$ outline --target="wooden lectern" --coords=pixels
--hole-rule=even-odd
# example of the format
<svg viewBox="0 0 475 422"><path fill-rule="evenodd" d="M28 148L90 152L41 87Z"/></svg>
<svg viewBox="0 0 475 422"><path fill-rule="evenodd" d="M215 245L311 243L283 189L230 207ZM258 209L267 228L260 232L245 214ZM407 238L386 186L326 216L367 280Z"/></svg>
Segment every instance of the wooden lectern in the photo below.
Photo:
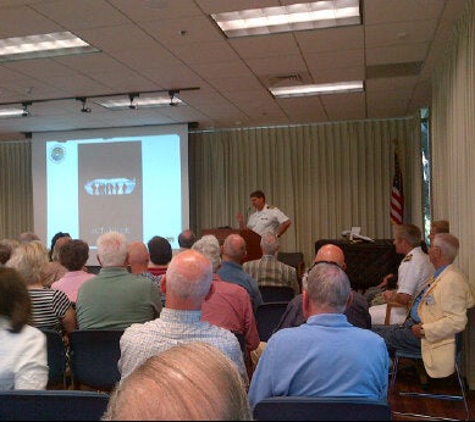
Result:
<svg viewBox="0 0 475 422"><path fill-rule="evenodd" d="M214 229L202 229L202 235L214 235L218 240L221 246L226 238L229 234L238 234L242 236L246 242L247 256L243 259L242 263L246 262L251 260L260 259L262 255L260 244L261 236L253 231L251 230L244 230L225 228L218 228Z"/></svg>

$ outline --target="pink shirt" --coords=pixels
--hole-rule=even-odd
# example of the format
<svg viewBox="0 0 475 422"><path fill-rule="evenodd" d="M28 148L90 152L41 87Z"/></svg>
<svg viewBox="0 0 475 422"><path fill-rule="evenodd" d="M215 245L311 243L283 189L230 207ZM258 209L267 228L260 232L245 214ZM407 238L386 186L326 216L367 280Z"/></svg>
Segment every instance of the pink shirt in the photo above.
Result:
<svg viewBox="0 0 475 422"><path fill-rule="evenodd" d="M259 336L250 297L246 290L242 287L235 284L223 281L219 275L215 273L212 286L213 291L209 298L203 303L202 310L202 320L223 328L243 334L245 338L248 351L256 349L260 342Z"/></svg>
<svg viewBox="0 0 475 422"><path fill-rule="evenodd" d="M63 291L68 297L71 302L76 303L80 287L86 282L95 276L95 274L88 273L82 270L74 271L68 272L60 279L52 284L51 288L54 289Z"/></svg>

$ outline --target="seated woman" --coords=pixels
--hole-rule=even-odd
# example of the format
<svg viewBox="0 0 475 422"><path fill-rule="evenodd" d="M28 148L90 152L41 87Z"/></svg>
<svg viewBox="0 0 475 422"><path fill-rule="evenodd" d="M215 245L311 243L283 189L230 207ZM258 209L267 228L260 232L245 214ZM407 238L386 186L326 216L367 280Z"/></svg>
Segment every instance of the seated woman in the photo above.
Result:
<svg viewBox="0 0 475 422"><path fill-rule="evenodd" d="M28 243L22 244L16 248L6 266L16 269L23 277L26 281L28 290L32 301L32 321L31 325L41 329L55 329L63 335L69 333L77 328L76 314L69 299L63 291L46 288L43 284L43 280L47 272L48 262L48 252L46 247L39 241L33 241Z"/></svg>
<svg viewBox="0 0 475 422"><path fill-rule="evenodd" d="M39 330L26 324L31 315L31 302L25 282L17 271L10 268L0 267L0 390L27 389L45 389L48 381L47 350L46 336Z"/></svg>

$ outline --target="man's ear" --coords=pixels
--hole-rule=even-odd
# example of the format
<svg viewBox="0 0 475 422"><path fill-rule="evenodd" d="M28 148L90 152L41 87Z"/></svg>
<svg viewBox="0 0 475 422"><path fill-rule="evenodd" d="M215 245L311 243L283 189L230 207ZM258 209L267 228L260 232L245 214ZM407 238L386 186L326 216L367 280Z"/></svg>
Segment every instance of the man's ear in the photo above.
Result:
<svg viewBox="0 0 475 422"><path fill-rule="evenodd" d="M166 294L166 274L164 274L161 280L160 287L161 287L161 291L162 293Z"/></svg>
<svg viewBox="0 0 475 422"><path fill-rule="evenodd" d="M303 312L305 319L306 321L310 315L310 300L309 295L307 290L303 290L303 300L302 302Z"/></svg>
<svg viewBox="0 0 475 422"><path fill-rule="evenodd" d="M349 308L351 305L353 301L354 295L353 296L353 291L350 291L350 294L348 300L347 299L346 309L350 309Z"/></svg>
<svg viewBox="0 0 475 422"><path fill-rule="evenodd" d="M208 300L215 290L214 283L213 281L210 287L210 289L207 295L206 295L204 300Z"/></svg>

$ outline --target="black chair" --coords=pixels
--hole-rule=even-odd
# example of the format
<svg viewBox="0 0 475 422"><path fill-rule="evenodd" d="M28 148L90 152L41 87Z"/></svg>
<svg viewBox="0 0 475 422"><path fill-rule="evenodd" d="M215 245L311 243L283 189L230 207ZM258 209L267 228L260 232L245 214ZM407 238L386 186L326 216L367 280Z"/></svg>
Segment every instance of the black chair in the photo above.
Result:
<svg viewBox="0 0 475 422"><path fill-rule="evenodd" d="M294 292L293 288L285 286L259 286L259 289L264 302L274 302L283 301L288 302L292 300L295 296L295 292Z"/></svg>
<svg viewBox="0 0 475 422"><path fill-rule="evenodd" d="M86 385L97 390L111 392L116 384L120 379L120 375L117 364L120 357L120 338L125 330L77 330L70 333L70 363L74 387L79 389L81 385Z"/></svg>
<svg viewBox="0 0 475 422"><path fill-rule="evenodd" d="M270 337L280 321L287 307L288 302L270 302L264 303L257 308L256 315L256 321L261 342L262 341L267 342Z"/></svg>
<svg viewBox="0 0 475 422"><path fill-rule="evenodd" d="M329 421L376 421L391 420L391 410L389 405L386 401L382 401L352 397L271 397L263 400L255 405L253 412L254 418L259 421Z"/></svg>
<svg viewBox="0 0 475 422"><path fill-rule="evenodd" d="M279 261L284 263L295 268L297 272L297 276L299 281L300 281L305 271L305 263L304 254L301 252L278 252L277 258Z"/></svg>
<svg viewBox="0 0 475 422"><path fill-rule="evenodd" d="M67 389L66 376L65 377L67 361L66 354L66 347L61 335L60 335L58 331L51 329L40 329L46 335L47 341L47 359L49 368L48 383L48 388L56 388L61 385L63 389Z"/></svg>
<svg viewBox="0 0 475 422"><path fill-rule="evenodd" d="M69 421L99 421L106 410L109 399L109 394L90 391L58 390L12 390L10 391L0 391L0 421Z"/></svg>
<svg viewBox="0 0 475 422"><path fill-rule="evenodd" d="M461 363L463 356L463 331L456 334L455 340L456 344L455 362L454 366L461 394L457 395L448 394L413 391L397 391L397 377L400 359L409 359L413 360L417 363L423 363L422 354L420 353L408 352L400 349L395 352L391 373L390 388L390 392L396 392L402 396L407 396L421 398L457 401L463 401L466 415L466 420L470 420L471 416L467 400L467 393L461 369ZM413 417L451 420L442 416L434 416L417 413L401 412L394 411L394 414L402 416ZM425 385L426 391L429 387L429 384Z"/></svg>

